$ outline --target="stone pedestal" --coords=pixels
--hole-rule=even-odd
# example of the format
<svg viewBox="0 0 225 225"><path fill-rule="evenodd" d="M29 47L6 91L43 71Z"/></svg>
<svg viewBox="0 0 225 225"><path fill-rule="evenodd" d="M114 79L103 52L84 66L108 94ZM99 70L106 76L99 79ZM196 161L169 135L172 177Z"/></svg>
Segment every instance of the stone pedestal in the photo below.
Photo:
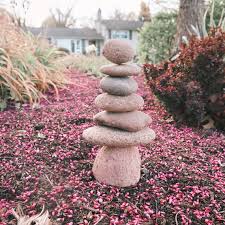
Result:
<svg viewBox="0 0 225 225"><path fill-rule="evenodd" d="M144 104L143 98L135 93L137 90L138 86L135 80L129 76L140 74L140 68L133 64L128 64L127 62L131 61L134 55L134 51L128 42L119 40L111 40L105 43L103 50L103 55L114 64L112 65L103 66L100 71L109 76L107 76L101 80L100 85L101 89L106 92L96 97L95 102L96 106L104 111L101 112L94 116L94 121L98 125L87 129L83 132L83 136L88 142L102 146L98 153L93 166L93 174L98 181L103 183L120 187L124 187L134 185L140 180L140 173L141 161L139 151L137 146L141 144L147 144L155 138L155 133L148 126L152 121L150 117L139 110L141 109Z"/></svg>
<svg viewBox="0 0 225 225"><path fill-rule="evenodd" d="M101 182L112 185L117 186L124 187L136 184L140 178L140 172L141 160L138 148L136 147L129 147L125 148L117 147L102 147L98 153L93 166L93 173L96 179Z"/></svg>

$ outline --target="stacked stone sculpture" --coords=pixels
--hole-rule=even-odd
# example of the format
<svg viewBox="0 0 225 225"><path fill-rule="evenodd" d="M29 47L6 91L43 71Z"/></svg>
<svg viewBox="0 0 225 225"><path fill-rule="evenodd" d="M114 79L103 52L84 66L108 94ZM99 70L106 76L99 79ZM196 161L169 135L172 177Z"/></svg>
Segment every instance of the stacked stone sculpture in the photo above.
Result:
<svg viewBox="0 0 225 225"><path fill-rule="evenodd" d="M102 146L103 146L98 153L93 166L93 174L97 180L106 184L122 187L134 185L139 181L140 177L141 161L139 151L137 146L141 144L146 144L155 138L155 132L148 127L152 119L149 116L138 110L141 109L144 104L143 98L135 93L138 87L137 82L129 76L140 74L140 68L133 64L127 64L134 58L134 51L127 41L119 40L111 40L105 43L103 50L103 55L114 64L104 66L99 70L107 76L100 81L100 86L104 93L99 95L95 100L96 106L104 111L99 113L94 116L94 120L98 126L96 126L89 128L83 132L83 136L88 142Z"/></svg>

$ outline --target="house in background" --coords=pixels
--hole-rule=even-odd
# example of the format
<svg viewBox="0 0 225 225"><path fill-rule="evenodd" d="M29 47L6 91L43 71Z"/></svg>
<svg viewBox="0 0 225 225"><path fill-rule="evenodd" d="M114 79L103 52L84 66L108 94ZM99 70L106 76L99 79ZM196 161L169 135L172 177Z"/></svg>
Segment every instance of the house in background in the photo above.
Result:
<svg viewBox="0 0 225 225"><path fill-rule="evenodd" d="M95 45L97 49L97 53L100 54L101 48L104 42L104 39L102 35L96 32L96 29L86 28L38 28L28 27L28 31L37 36L48 39L49 43L53 44L57 47L66 49L73 53L81 54L85 54L85 48L90 45L94 44Z"/></svg>
<svg viewBox="0 0 225 225"><path fill-rule="evenodd" d="M86 54L85 49L90 45L94 44L97 49L97 54L100 55L104 42L110 39L124 39L130 42L134 49L137 49L138 43L138 31L143 25L142 21L115 20L103 20L101 14L101 10L99 9L97 14L97 18L95 22L95 28L37 28L29 27L28 30L35 35L38 35L49 40L49 42L57 46L57 47L66 49L73 53L80 54Z"/></svg>
<svg viewBox="0 0 225 225"><path fill-rule="evenodd" d="M95 28L99 34L100 33L104 38L104 42L105 41L109 39L124 39L130 42L134 49L136 50L138 45L138 36L139 30L143 25L143 21L139 21L121 20L106 20L102 19L101 10L102 9L99 9L97 15L97 19L95 22Z"/></svg>

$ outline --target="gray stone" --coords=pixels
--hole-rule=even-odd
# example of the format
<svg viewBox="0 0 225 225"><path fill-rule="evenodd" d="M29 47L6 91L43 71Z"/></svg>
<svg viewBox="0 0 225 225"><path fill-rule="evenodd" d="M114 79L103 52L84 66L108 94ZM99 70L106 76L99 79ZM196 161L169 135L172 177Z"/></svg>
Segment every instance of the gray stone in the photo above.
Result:
<svg viewBox="0 0 225 225"><path fill-rule="evenodd" d="M100 72L104 74L117 77L126 76L136 76L140 74L141 72L141 67L138 66L134 64L124 64L120 65L107 65L103 66L100 68Z"/></svg>
<svg viewBox="0 0 225 225"><path fill-rule="evenodd" d="M121 113L117 112L112 112L102 111L94 116L94 121L99 125L103 125L116 128L125 130L133 132L141 130L152 122L151 117L150 117L146 114L140 111L126 112Z"/></svg>
<svg viewBox="0 0 225 225"><path fill-rule="evenodd" d="M101 109L112 112L125 112L137 110L141 108L144 104L144 101L142 97L136 94L132 94L127 96L118 96L112 95L105 93L102 94L97 96L95 100L95 105Z"/></svg>
<svg viewBox="0 0 225 225"><path fill-rule="evenodd" d="M100 87L103 91L113 95L124 96L126 96L136 92L138 88L138 84L137 83L134 79L127 77L112 77L108 76L104 78L103 78L100 83Z"/></svg>
<svg viewBox="0 0 225 225"><path fill-rule="evenodd" d="M132 60L135 54L135 52L131 45L130 45L128 41L115 39L112 39L108 41L104 45L102 53L105 58L112 62L116 64L120 64L128 62Z"/></svg>
<svg viewBox="0 0 225 225"><path fill-rule="evenodd" d="M149 128L148 127L136 132L132 132L120 130L115 128L111 128L103 126L96 126L86 129L83 133L83 138L87 140L88 142L102 146L124 147L129 146L135 146L141 144L147 144L152 141L155 137L155 132Z"/></svg>
<svg viewBox="0 0 225 225"><path fill-rule="evenodd" d="M121 148L103 147L98 153L93 166L93 173L96 179L100 182L111 185L121 187L125 187L129 186L134 185L139 181L140 177L141 159L138 148L136 147Z"/></svg>

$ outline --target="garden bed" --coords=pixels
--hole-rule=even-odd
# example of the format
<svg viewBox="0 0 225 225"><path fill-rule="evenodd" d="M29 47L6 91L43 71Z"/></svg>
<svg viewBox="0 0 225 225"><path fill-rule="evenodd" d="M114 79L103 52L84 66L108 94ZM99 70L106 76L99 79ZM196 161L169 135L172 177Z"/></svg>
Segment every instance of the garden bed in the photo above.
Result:
<svg viewBox="0 0 225 225"><path fill-rule="evenodd" d="M144 112L152 116L153 122L151 126L156 133L157 137L153 143L140 148L142 155L142 169L141 179L137 186L121 189L100 184L94 178L91 171L93 161L99 146L93 146L85 142L81 137L83 130L92 125L92 116L98 111L93 102L99 91L99 79L75 72L71 75L74 82L67 90L60 91L60 101L56 102L53 96L49 93L48 100L32 110L27 106L21 109L10 109L0 114L0 173L1 177L0 184L0 225L17 224L11 213L11 209L20 203L27 214L34 214L40 211L43 203L49 211L53 223L66 225L79 224L206 224L210 225L225 223L225 134L210 130L200 130L184 127L178 127L168 116L163 108L148 89L144 87L143 77L136 78L140 84L139 93L145 100Z"/></svg>

